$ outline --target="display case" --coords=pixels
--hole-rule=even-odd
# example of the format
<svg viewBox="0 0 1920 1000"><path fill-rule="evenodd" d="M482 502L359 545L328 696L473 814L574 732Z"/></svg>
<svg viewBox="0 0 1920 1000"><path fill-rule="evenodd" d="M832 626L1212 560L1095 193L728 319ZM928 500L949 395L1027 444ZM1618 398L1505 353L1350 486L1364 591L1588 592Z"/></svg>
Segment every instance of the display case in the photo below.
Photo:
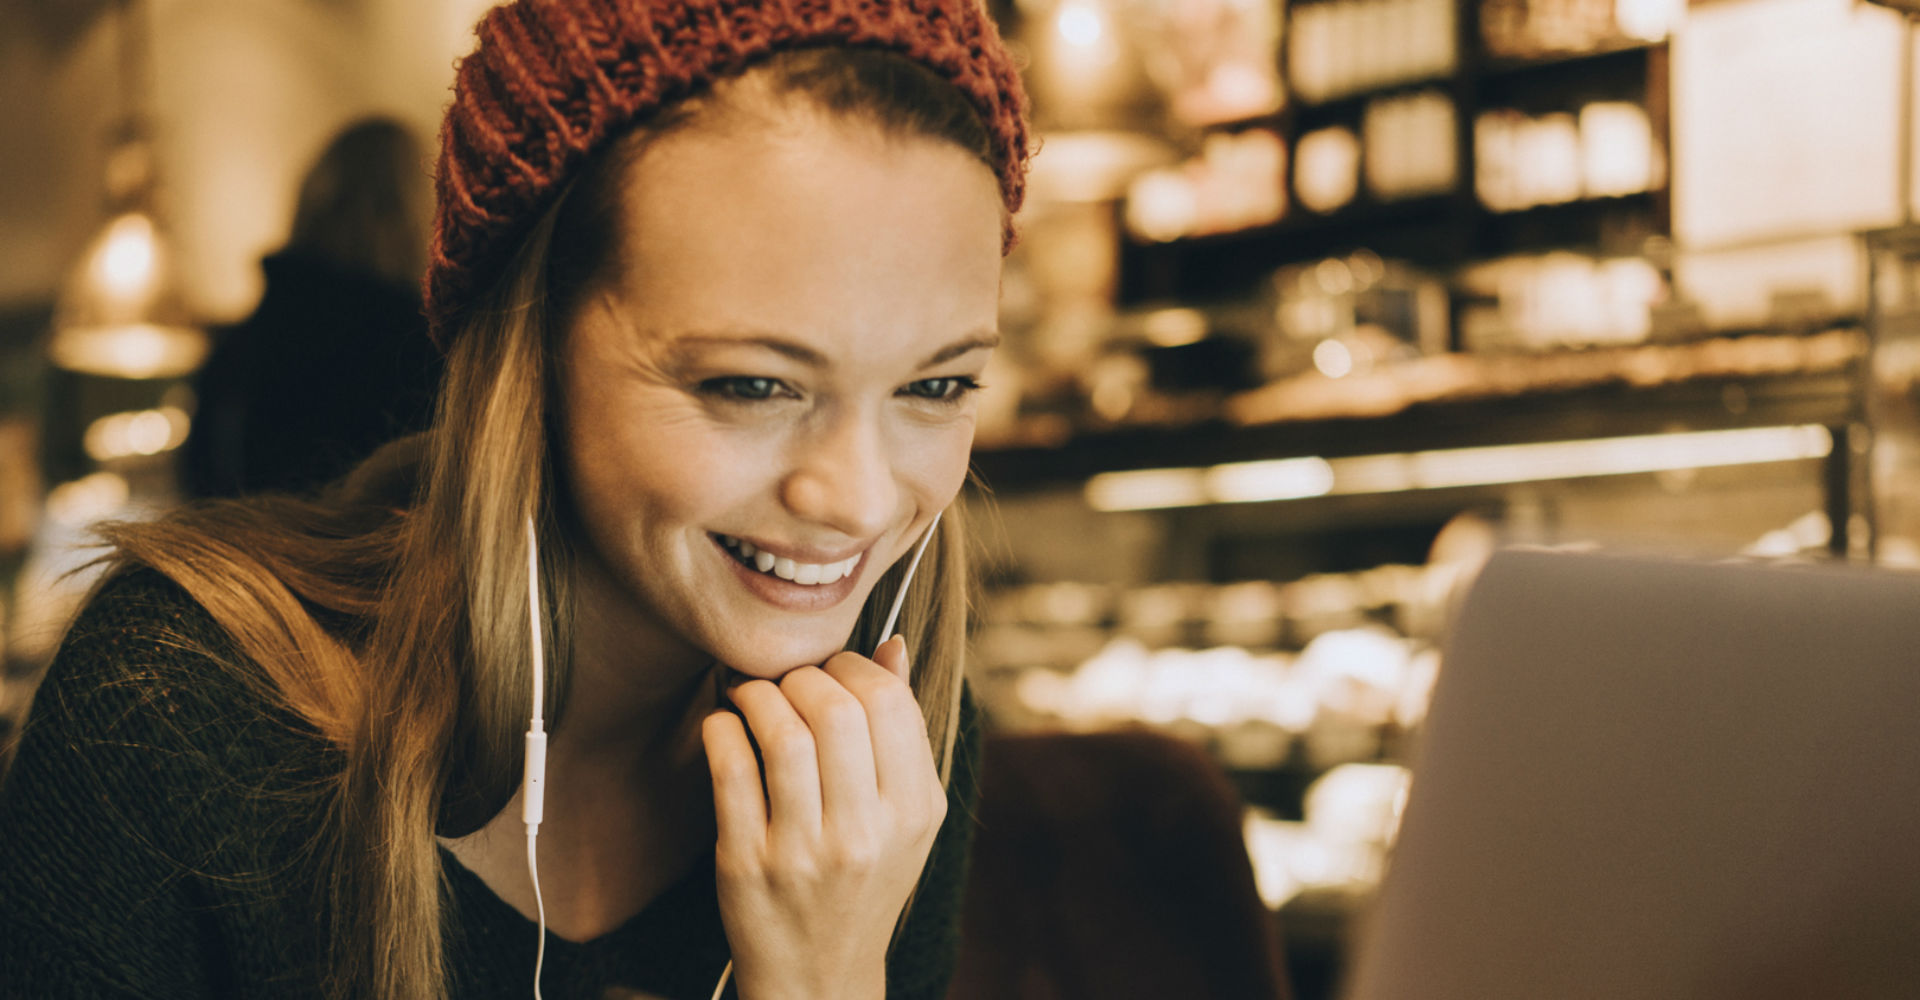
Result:
<svg viewBox="0 0 1920 1000"><path fill-rule="evenodd" d="M1384 863L1428 691L1442 664L1450 608L1485 556L1498 545L1609 546L1732 557L1810 559L1864 556L1907 509L1873 485L1890 462L1911 482L1920 449L1867 427L1916 410L1903 348L1877 327L1920 322L1920 262L1883 250L1872 318L1841 296L1815 310L1776 290L1771 311L1722 323L1675 278L1673 56L1678 4L1537 0L1316 0L1288 5L1276 58L1286 97L1280 108L1229 120L1175 122L1157 137L1187 155L1143 172L1104 205L1077 202L1074 258L1042 227L1010 265L1009 351L1012 386L983 424L974 464L998 516L971 676L992 720L1007 729L1154 726L1208 747L1250 805L1246 834L1263 894L1282 916L1300 997L1331 996L1348 923ZM1100 261L1103 279L1049 299L1048 278L1072 259Z"/></svg>
<svg viewBox="0 0 1920 1000"><path fill-rule="evenodd" d="M1867 342L1857 326L1806 335L1754 334L1685 343L1492 358L1455 355L1373 375L1380 385L1325 397L1269 386L1226 397L1216 416L1186 423L1090 430L1062 442L981 449L974 458L1002 525L972 674L989 714L1001 727L1090 729L1147 724L1209 747L1251 805L1247 834L1264 895L1281 915L1301 996L1329 995L1352 921L1386 856L1396 794L1443 650L1449 607L1496 544L1611 545L1732 555L1821 559L1860 546L1857 490ZM1446 380L1419 367L1437 360L1463 369Z"/></svg>

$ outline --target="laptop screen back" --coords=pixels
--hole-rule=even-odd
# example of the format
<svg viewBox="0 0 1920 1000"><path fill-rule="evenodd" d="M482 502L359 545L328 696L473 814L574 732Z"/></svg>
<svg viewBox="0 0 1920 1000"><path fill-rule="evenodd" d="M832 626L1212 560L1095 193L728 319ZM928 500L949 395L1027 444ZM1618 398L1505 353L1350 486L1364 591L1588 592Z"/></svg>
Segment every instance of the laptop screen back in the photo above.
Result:
<svg viewBox="0 0 1920 1000"><path fill-rule="evenodd" d="M1846 568L1695 564L1604 556L1509 551L1490 561L1463 608L1431 706L1395 854L1352 967L1350 1000L1570 1000L1587 997L1707 1000L1885 1000L1920 997L1920 578Z"/></svg>

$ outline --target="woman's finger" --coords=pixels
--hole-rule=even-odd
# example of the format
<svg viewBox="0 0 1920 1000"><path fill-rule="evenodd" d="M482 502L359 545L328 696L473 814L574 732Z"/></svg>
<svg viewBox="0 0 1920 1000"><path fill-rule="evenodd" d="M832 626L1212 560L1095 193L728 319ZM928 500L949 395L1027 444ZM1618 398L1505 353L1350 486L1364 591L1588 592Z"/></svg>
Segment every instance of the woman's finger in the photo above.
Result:
<svg viewBox="0 0 1920 1000"><path fill-rule="evenodd" d="M808 726L774 682L754 679L729 690L729 697L741 711L759 747L765 770L769 825L803 837L818 836L822 822L821 786L815 743Z"/></svg>
<svg viewBox="0 0 1920 1000"><path fill-rule="evenodd" d="M869 733L869 719L862 702L826 672L818 668L806 667L791 671L782 678L780 689L809 727L817 750L824 817L823 829L829 837L840 836L840 831L869 829L878 818L880 801L874 745Z"/></svg>
<svg viewBox="0 0 1920 1000"><path fill-rule="evenodd" d="M925 799L929 781L937 784L937 771L933 762L924 716L910 688L896 674L877 663L852 653L840 653L829 660L824 670L862 703L866 713L877 784L883 802L915 803ZM905 662L903 643L897 654Z"/></svg>
<svg viewBox="0 0 1920 1000"><path fill-rule="evenodd" d="M904 682L911 683L910 672L904 637L896 634L883 642L875 652L874 661Z"/></svg>
<svg viewBox="0 0 1920 1000"><path fill-rule="evenodd" d="M716 711L707 716L702 722L702 736L713 782L716 819L721 850L742 858L759 856L764 845L767 823L767 803L757 760L742 719L729 711Z"/></svg>

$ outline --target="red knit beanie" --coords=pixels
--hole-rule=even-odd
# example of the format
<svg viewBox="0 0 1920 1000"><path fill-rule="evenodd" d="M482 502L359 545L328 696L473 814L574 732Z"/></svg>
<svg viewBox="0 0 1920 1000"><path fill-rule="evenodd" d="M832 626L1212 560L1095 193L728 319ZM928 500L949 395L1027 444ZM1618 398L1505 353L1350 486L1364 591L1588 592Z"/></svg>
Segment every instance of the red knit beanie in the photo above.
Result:
<svg viewBox="0 0 1920 1000"><path fill-rule="evenodd" d="M977 0L513 0L487 12L477 29L478 47L458 65L453 101L442 124L434 233L424 292L431 333L442 347L448 346L463 311L499 273L529 229L591 156L641 118L777 51L819 45L867 46L901 53L949 80L974 104L991 139L991 154L1009 216L1022 204L1028 150L1026 98L1013 62Z"/></svg>

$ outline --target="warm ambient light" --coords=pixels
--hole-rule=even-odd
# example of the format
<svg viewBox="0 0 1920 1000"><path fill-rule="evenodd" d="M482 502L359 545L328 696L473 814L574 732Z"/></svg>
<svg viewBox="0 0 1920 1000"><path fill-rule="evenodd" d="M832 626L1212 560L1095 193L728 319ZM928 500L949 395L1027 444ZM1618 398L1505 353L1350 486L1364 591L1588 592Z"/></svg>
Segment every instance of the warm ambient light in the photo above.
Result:
<svg viewBox="0 0 1920 1000"><path fill-rule="evenodd" d="M1312 457L1219 465L1208 468L1150 469L1098 474L1086 483L1085 498L1095 510L1118 511L1464 487L1807 460L1827 457L1833 446L1831 433L1819 424L1457 449L1328 459Z"/></svg>
<svg viewBox="0 0 1920 1000"><path fill-rule="evenodd" d="M1337 379L1342 378L1352 373L1355 367L1353 353L1345 344L1336 339L1326 339L1314 348L1312 356L1315 367L1323 374L1330 378Z"/></svg>
<svg viewBox="0 0 1920 1000"><path fill-rule="evenodd" d="M1301 498L1325 495L1335 487L1336 475L1329 461L1315 457L1224 464L1207 469L1202 478L1206 494L1216 502L1228 503Z"/></svg>
<svg viewBox="0 0 1920 1000"><path fill-rule="evenodd" d="M184 443L190 424L189 416L178 407L167 406L156 409L109 414L96 420L88 427L83 439L84 448L90 457L101 462L140 456L150 456L174 449Z"/></svg>
<svg viewBox="0 0 1920 1000"><path fill-rule="evenodd" d="M1100 13L1089 4L1071 2L1062 6L1057 15L1056 27L1061 37L1070 44L1081 47L1091 47L1099 42L1104 30Z"/></svg>
<svg viewBox="0 0 1920 1000"><path fill-rule="evenodd" d="M105 232L98 255L89 262L92 278L102 293L123 299L139 295L154 279L156 271L156 235L152 221L143 215L129 214L115 219Z"/></svg>
<svg viewBox="0 0 1920 1000"><path fill-rule="evenodd" d="M203 332L187 327L153 324L128 324L115 326L65 327L59 331L48 350L54 364L72 371L118 378L145 379L173 377L186 374L198 367L209 349Z"/></svg>
<svg viewBox="0 0 1920 1000"><path fill-rule="evenodd" d="M64 288L55 319L56 333L48 349L52 361L62 368L91 374L134 379L174 377L190 372L200 364L209 348L206 334L189 323L175 287L165 241L150 215L135 211L116 216L86 249Z"/></svg>

